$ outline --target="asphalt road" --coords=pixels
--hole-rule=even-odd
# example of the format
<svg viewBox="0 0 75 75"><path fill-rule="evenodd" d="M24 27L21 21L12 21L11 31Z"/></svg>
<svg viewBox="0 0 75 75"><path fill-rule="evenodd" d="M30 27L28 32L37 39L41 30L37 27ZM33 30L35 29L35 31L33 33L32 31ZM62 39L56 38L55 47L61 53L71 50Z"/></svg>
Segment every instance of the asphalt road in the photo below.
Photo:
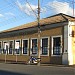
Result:
<svg viewBox="0 0 75 75"><path fill-rule="evenodd" d="M75 68L73 67L64 67L50 66L41 66L33 65L29 65L15 64L8 64L0 63L0 75L75 75Z"/></svg>

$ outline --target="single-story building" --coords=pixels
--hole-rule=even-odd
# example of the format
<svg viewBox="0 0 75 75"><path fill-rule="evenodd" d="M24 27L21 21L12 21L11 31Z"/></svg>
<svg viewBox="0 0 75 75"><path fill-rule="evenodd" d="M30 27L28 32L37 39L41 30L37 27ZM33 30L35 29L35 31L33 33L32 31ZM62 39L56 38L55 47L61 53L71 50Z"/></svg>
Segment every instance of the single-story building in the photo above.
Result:
<svg viewBox="0 0 75 75"><path fill-rule="evenodd" d="M40 52L41 59L41 63L48 63L55 64L59 64L74 65L75 63L75 17L70 16L65 14L59 13L61 14L57 14L40 20L40 28L41 32L40 34L41 38L39 39L41 39L40 44L41 49ZM38 53L38 24L36 20L35 22L33 22L26 24L16 27L6 30L0 32L0 62L1 60L12 61L26 61L31 57L29 56L33 56L37 57Z"/></svg>

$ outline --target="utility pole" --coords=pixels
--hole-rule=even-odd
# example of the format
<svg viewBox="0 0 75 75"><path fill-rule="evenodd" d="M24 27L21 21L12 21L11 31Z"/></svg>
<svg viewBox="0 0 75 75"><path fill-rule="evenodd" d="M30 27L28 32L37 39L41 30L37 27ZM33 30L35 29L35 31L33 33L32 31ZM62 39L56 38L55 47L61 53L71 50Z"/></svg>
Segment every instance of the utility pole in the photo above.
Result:
<svg viewBox="0 0 75 75"><path fill-rule="evenodd" d="M41 51L40 43L41 39L40 41L40 0L38 0L38 15L37 19L38 23L38 59L39 63L38 61L38 66L40 66L40 49Z"/></svg>

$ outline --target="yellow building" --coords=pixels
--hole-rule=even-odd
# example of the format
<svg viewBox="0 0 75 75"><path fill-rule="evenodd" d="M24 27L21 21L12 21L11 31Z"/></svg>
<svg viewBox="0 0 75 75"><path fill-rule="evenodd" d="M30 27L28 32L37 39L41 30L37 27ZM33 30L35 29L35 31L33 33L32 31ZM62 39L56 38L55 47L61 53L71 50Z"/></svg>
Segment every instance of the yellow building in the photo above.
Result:
<svg viewBox="0 0 75 75"><path fill-rule="evenodd" d="M40 53L41 59L41 63L48 63L55 64L59 64L74 65L75 63L75 38L74 34L75 30L75 18L71 16L60 13L61 14L59 14L45 18L40 20L41 37L40 46L41 44L40 48L41 47ZM17 27L2 31L1 33L0 31L0 61L18 61L16 62L21 61L25 62L31 57L29 56L33 56L37 57L38 53L38 24L36 20L35 22L33 22L23 25Z"/></svg>

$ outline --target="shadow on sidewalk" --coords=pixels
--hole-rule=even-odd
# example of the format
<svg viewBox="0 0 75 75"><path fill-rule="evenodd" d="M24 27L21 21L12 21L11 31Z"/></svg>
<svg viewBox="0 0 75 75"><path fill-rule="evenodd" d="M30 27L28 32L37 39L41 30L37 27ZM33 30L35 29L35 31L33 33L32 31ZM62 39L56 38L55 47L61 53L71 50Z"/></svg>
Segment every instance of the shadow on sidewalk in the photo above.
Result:
<svg viewBox="0 0 75 75"><path fill-rule="evenodd" d="M12 72L8 71L0 70L0 75L31 75L29 74L24 74Z"/></svg>

